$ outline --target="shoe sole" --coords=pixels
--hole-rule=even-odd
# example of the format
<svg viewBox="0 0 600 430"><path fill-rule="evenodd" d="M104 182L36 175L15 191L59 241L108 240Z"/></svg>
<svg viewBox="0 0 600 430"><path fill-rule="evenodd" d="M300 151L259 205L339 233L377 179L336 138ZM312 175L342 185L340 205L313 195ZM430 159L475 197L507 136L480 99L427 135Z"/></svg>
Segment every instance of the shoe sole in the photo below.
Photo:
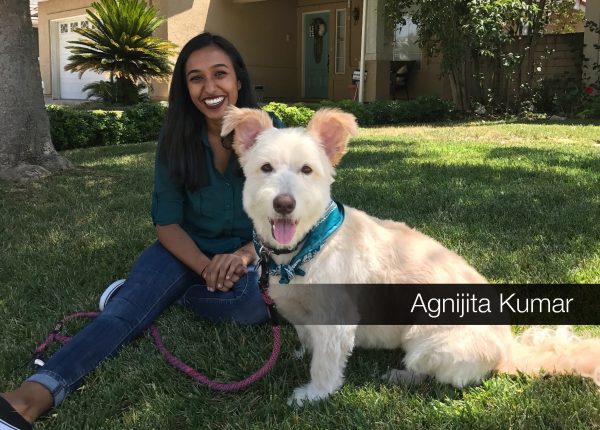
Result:
<svg viewBox="0 0 600 430"><path fill-rule="evenodd" d="M114 282L108 286L101 296L99 302L99 311L103 311L107 303L118 289L125 283L126 279L121 279Z"/></svg>

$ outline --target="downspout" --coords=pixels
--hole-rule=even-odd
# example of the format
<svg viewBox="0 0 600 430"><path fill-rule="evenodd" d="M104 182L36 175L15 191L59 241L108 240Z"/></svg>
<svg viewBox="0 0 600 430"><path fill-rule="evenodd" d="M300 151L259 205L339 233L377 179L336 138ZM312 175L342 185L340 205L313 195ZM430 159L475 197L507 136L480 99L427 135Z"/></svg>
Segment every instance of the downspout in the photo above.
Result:
<svg viewBox="0 0 600 430"><path fill-rule="evenodd" d="M367 4L367 0L363 0L363 4L361 40L360 68L359 95L359 103L363 103L364 97L364 82L365 62L366 40L366 20Z"/></svg>

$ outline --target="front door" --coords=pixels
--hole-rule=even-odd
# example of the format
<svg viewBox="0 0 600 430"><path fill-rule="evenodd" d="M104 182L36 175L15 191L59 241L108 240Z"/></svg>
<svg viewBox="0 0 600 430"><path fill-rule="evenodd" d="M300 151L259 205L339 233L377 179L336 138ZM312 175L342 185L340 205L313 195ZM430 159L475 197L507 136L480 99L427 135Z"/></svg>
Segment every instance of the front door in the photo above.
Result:
<svg viewBox="0 0 600 430"><path fill-rule="evenodd" d="M304 14L303 32L304 50L304 97L311 98L328 98L329 53L329 12L317 12Z"/></svg>

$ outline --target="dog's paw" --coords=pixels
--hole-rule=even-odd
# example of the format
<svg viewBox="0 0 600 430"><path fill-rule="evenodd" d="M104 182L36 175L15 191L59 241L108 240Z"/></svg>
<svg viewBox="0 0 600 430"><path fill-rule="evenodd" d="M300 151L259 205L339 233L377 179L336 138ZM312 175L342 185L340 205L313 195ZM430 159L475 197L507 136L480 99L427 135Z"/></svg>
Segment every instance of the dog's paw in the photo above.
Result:
<svg viewBox="0 0 600 430"><path fill-rule="evenodd" d="M426 375L418 374L408 370L396 369L392 369L382 375L381 379L386 382L391 384L395 384L405 386L412 386L421 384L426 378Z"/></svg>
<svg viewBox="0 0 600 430"><path fill-rule="evenodd" d="M324 399L328 397L332 393L327 391L317 389L310 384L302 386L298 387L294 390L292 395L288 399L287 404L290 406L296 406L300 407L307 403Z"/></svg>
<svg viewBox="0 0 600 430"><path fill-rule="evenodd" d="M300 347L293 352L293 357L298 360L302 359L305 356L307 349L304 345L301 345Z"/></svg>

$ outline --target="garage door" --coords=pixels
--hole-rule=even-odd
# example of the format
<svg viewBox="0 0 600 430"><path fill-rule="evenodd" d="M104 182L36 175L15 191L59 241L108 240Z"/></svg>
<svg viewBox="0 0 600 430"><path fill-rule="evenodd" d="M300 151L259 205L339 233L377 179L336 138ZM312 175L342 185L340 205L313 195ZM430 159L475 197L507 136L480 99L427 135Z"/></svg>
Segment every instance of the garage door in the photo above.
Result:
<svg viewBox="0 0 600 430"><path fill-rule="evenodd" d="M86 94L82 89L86 84L105 79L102 75L91 71L85 72L80 79L79 74L63 70L68 63L68 57L72 54L67 48L68 42L79 39L81 36L74 31L77 28L89 25L85 16L58 21L59 43L60 97L63 99L86 99Z"/></svg>

